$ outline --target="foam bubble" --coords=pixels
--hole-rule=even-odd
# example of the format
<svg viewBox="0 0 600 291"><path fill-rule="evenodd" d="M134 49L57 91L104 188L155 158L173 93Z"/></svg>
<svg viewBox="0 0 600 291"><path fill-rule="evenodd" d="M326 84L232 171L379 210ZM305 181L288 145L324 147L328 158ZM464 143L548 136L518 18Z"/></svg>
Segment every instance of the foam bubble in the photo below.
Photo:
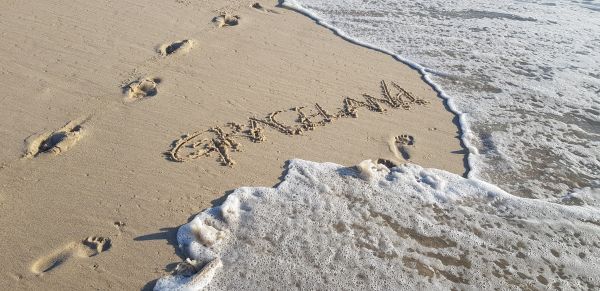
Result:
<svg viewBox="0 0 600 291"><path fill-rule="evenodd" d="M168 276L159 280L154 290L247 289L254 290L277 289L452 289L489 289L493 287L533 289L600 289L600 260L596 253L600 243L600 213L595 207L569 206L552 202L515 197L490 184L474 179L467 179L444 171L409 165L389 169L366 161L355 167L345 167L334 164L291 160L284 181L275 188L239 188L227 198L223 205L208 209L180 228L177 236L180 249L200 271L201 276L192 274ZM205 275L210 270L212 276Z"/></svg>

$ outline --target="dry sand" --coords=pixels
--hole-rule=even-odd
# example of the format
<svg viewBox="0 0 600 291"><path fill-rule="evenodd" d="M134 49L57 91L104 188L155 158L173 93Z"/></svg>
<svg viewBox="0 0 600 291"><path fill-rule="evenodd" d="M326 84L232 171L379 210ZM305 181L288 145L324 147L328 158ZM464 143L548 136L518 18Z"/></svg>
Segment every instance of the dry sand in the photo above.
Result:
<svg viewBox="0 0 600 291"><path fill-rule="evenodd" d="M0 3L0 83L2 90L0 97L0 223L2 227L0 278L4 289L62 290L112 289L127 290L152 287L153 281L171 270L180 259L174 244L176 228L227 192L241 186L271 186L277 183L287 159L297 158L351 165L366 159L387 158L402 162L410 155L410 162L463 174L464 158L453 117L433 90L414 71L386 55L348 43L301 14L275 6L277 1L262 1L263 10L251 8L252 1L183 0L159 1L138 0L108 1L9 1ZM387 107L385 114L359 108L357 118L343 117L299 135L286 135L263 123L264 142L255 143L241 133L215 147L209 156L178 163L166 154L183 134L204 131L216 126L231 131L226 123L248 124L249 117L261 118L283 109L277 120L293 126L298 114L288 109L305 105L307 114L315 113L315 102L331 113L339 111L345 96L364 101L363 93L382 99L380 80L385 80L393 93L392 81L430 104L412 104L411 110ZM239 142L241 152L231 152L229 157L237 163L233 166L223 166L218 151ZM199 143L196 151L211 146L211 140Z"/></svg>

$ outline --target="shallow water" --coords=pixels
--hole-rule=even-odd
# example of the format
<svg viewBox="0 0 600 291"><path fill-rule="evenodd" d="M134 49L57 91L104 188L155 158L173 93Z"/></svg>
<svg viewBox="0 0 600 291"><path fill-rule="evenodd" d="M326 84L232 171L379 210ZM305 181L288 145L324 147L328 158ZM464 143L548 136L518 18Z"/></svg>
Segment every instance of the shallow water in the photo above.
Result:
<svg viewBox="0 0 600 291"><path fill-rule="evenodd" d="M468 179L443 171L408 165L391 169L367 161L349 168L333 164L291 160L284 181L275 188L242 187L233 192L222 205L206 210L179 229L177 236L180 250L193 261L186 266L203 268L199 276L189 276L193 271L159 279L155 290L196 290L205 285L210 290L400 290L411 289L434 290L485 290L503 286L507 289L543 290L550 288L589 290L600 288L600 259L597 255L599 245L600 211L587 205L569 206L533 199L519 198L482 181Z"/></svg>
<svg viewBox="0 0 600 291"><path fill-rule="evenodd" d="M495 184L515 195L539 198L558 197L574 192L600 188L600 48L600 3L596 1L491 1L476 0L444 1L439 0L427 1L386 0L376 1L353 0L292 0L284 3L297 6L351 39L385 50L417 64L448 98L453 109L462 114L465 141L470 147L471 175Z"/></svg>

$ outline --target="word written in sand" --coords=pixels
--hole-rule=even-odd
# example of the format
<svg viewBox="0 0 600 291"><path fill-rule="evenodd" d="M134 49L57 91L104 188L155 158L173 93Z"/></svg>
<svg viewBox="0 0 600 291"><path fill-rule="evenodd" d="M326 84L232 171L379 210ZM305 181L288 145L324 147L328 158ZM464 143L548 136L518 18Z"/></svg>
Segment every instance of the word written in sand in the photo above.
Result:
<svg viewBox="0 0 600 291"><path fill-rule="evenodd" d="M266 140L265 127L271 128L283 134L290 135L299 135L331 123L340 118L357 117L360 108L365 108L371 111L382 113L387 110L383 105L389 108L409 110L414 105L425 105L429 103L405 90L395 83L391 81L392 91L384 80L380 84L381 89L380 98L366 94L362 94L363 100L359 100L348 97L343 98L342 108L338 112L331 114L316 102L314 110L307 113L304 107L296 107L286 110L281 110L270 113L264 118L250 117L245 125L231 122L222 127L218 126L188 134L175 141L170 151L166 153L167 157L174 161L181 162L214 155L218 156L218 160L224 165L232 167L235 163L230 153L242 151L239 139L245 138L255 143L259 143ZM278 119L278 114L293 112L298 117L293 124L287 124Z"/></svg>

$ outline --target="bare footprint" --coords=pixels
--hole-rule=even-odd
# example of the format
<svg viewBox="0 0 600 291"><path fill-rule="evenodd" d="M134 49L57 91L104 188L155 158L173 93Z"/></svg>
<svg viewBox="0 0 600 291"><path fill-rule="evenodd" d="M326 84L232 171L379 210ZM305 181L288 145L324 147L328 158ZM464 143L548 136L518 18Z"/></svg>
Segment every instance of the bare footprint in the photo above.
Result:
<svg viewBox="0 0 600 291"><path fill-rule="evenodd" d="M171 43L167 43L162 45L158 48L158 52L163 56L167 56L173 54L185 54L187 53L194 47L195 41L190 39L186 39L184 40L176 41Z"/></svg>
<svg viewBox="0 0 600 291"><path fill-rule="evenodd" d="M142 99L148 97L152 97L157 95L158 91L157 87L161 80L160 78L142 78L137 81L135 81L124 87L124 91L127 95L127 97L130 101L134 101Z"/></svg>
<svg viewBox="0 0 600 291"><path fill-rule="evenodd" d="M398 166L398 163L395 161L383 158L378 158L380 159L377 159L376 163L379 164L383 165L389 169L391 169Z"/></svg>
<svg viewBox="0 0 600 291"><path fill-rule="evenodd" d="M225 13L221 13L218 17L213 18L213 23L215 23L218 27L235 26L239 24L240 16L236 15L233 15L229 13L223 12Z"/></svg>
<svg viewBox="0 0 600 291"><path fill-rule="evenodd" d="M111 242L109 238L99 237L89 237L79 242L73 242L54 252L35 261L31 267L31 271L36 274L41 274L49 271L61 265L72 258L85 258L97 255L107 250L111 247Z"/></svg>
<svg viewBox="0 0 600 291"><path fill-rule="evenodd" d="M393 137L390 141L389 147L393 154L398 158L402 158L405 160L410 160L414 156L415 144L415 138L410 135L403 134L403 135Z"/></svg>
<svg viewBox="0 0 600 291"><path fill-rule="evenodd" d="M404 134L397 137L396 138L396 143L400 152L400 153L405 160L409 160L413 157L415 140L413 136Z"/></svg>
<svg viewBox="0 0 600 291"><path fill-rule="evenodd" d="M29 137L26 141L26 151L23 157L26 158L31 158L46 154L57 155L68 150L76 144L82 137L85 131L83 126L84 122L80 123L76 121L71 121L64 126L52 132L46 132Z"/></svg>
<svg viewBox="0 0 600 291"><path fill-rule="evenodd" d="M278 14L280 13L276 11L271 9L267 9L263 7L260 3L257 2L253 4L252 3L251 7L259 11L264 12L266 12Z"/></svg>

